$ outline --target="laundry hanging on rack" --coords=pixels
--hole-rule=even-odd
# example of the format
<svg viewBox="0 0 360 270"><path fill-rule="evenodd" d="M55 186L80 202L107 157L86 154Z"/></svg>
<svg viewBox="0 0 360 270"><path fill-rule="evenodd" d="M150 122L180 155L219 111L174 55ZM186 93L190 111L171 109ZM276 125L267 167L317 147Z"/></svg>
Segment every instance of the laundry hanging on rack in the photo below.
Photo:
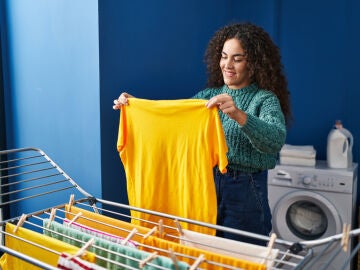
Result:
<svg viewBox="0 0 360 270"><path fill-rule="evenodd" d="M59 258L59 253L64 252L73 255L79 251L79 248L50 237L22 227L17 228L16 232L14 233L16 226L10 223L6 223L6 229L5 242L7 247L24 254L40 260L50 265L56 266ZM1 270L18 270L22 269L31 270L39 270L40 268L11 255L6 253L2 255L0 262ZM95 262L96 258L95 254L87 251L81 258L90 262ZM39 247L31 243L33 243L40 245Z"/></svg>
<svg viewBox="0 0 360 270"><path fill-rule="evenodd" d="M122 244L122 242L127 238L117 236L112 234L108 233L98 230L95 228L89 227L85 225L80 224L76 222L72 222L68 219L64 219L63 223L69 227L70 227L86 233L90 235L98 237L112 242L118 244ZM129 238L124 245L131 247L136 248L138 244L130 239Z"/></svg>
<svg viewBox="0 0 360 270"><path fill-rule="evenodd" d="M77 257L73 257L65 253L62 253L59 258L57 265L58 268L64 270L106 270L106 269L93 263L90 263Z"/></svg>
<svg viewBox="0 0 360 270"><path fill-rule="evenodd" d="M110 241L98 237L94 237L94 245L89 248L90 251L104 258L137 268L139 265L139 260L141 261L149 257L152 254L135 248L113 243ZM52 220L50 223L49 229L44 229L44 234L74 246L81 247L85 243L89 241L93 236L61 224ZM151 260L151 264L161 266L167 269L175 269L173 261L169 258L161 256L157 256ZM99 265L108 269L117 269L113 263L103 260L97 259L96 263ZM184 270L189 268L189 265L182 262L178 262L177 266L179 270ZM49 219L44 219L44 228L48 228ZM127 256L120 256L125 255Z"/></svg>
<svg viewBox="0 0 360 270"><path fill-rule="evenodd" d="M43 215L49 216L50 221L54 218L64 220L65 215L73 224L78 217L77 223L86 224L102 234L103 229L108 234L113 234L136 241L139 249L152 252L150 257L141 262L142 265L152 259L156 250L175 261L189 260L190 270L198 269L225 269L229 270L238 269L265 269L267 265L250 264L245 261L236 263L236 258L227 256L221 257L217 254L212 254L204 249L197 249L182 245L178 241L181 230L177 228L171 228L172 235L167 233L162 234L150 228L138 226L129 222L119 223L119 219L107 217L105 215L117 216L121 219L129 219L123 210L139 211L149 213L148 209L136 208L122 204L93 197L83 189L41 150L33 148L25 148L0 151L1 163L1 179L5 179L12 185L11 190L17 196L11 196L7 193L2 193L1 208L6 205L18 210L19 203L29 206L28 213L18 217L16 211L7 219L0 222L4 229L0 231L2 239L7 240L0 243L0 252L4 253L0 260L3 270L41 269L54 270L58 268L47 263L52 255L51 263L57 263L56 258L60 258L67 248L66 243L62 242L59 247L48 247L49 242L45 235L41 235L38 240L32 240L34 233L43 226L29 221L35 219L43 220ZM345 232L316 240L296 242L288 241L284 239L275 239L281 249L271 269L309 269L322 259L325 263L319 270L325 270L344 256L337 256L343 253L342 249L349 246L351 237L357 237L360 233L360 229L351 230L348 226ZM172 216L159 212L153 212L157 218L173 218L182 223L189 223L217 229L221 231L229 228L200 223L193 220ZM18 220L17 227L20 223L24 215L26 227L35 226L35 231L30 233L27 237L25 228L21 227L14 233L15 226L8 222ZM341 260L341 268L345 268L351 263L351 259L357 254L358 246L352 253ZM70 199L68 207L71 212L64 212L65 204L63 199L75 193L81 197L75 201ZM86 243L80 250L77 246L70 254L78 255L88 247L90 243ZM249 236L248 232L230 229L240 235ZM86 255L97 260L99 256L86 251ZM330 246L335 248L332 252L334 256L329 257L327 253ZM8 264L11 260L22 263L13 267ZM250 235L262 241L265 236L254 234ZM123 269L136 270L138 269L124 264ZM160 224L152 222L149 227L157 225L160 231ZM47 250L48 254L42 253L40 258L38 250L42 252ZM54 207L59 215L52 215ZM137 234L132 234L134 227L138 230ZM88 214L85 209L89 209L93 215ZM199 252L197 256L188 251ZM314 247L321 252L314 252ZM61 199L53 201L55 197ZM82 208L77 209L74 204ZM77 212L84 212L82 216ZM27 268L20 268L23 264ZM38 181L44 181L40 185ZM156 267L159 270L163 268ZM267 255L264 260L268 259Z"/></svg>
<svg viewBox="0 0 360 270"><path fill-rule="evenodd" d="M220 254L226 255L244 260L251 261L257 263L264 263L265 259L267 261L266 265L269 270L271 268L279 252L279 249L270 248L262 246L251 244L244 242L203 234L196 232L184 229L183 228L180 237L180 244L188 246L206 250Z"/></svg>
<svg viewBox="0 0 360 270"><path fill-rule="evenodd" d="M165 213L216 225L217 211L216 195L213 177L213 168L218 165L221 172L225 172L227 164L227 146L217 108L208 109L205 105L205 100L195 99L171 100L161 100L157 101L135 98L130 98L128 106L121 106L117 147L126 173L129 204L133 206ZM149 223L143 223L141 219L157 222L152 215L131 210L132 222L146 227ZM215 234L215 230L192 224L185 224L185 228L209 234ZM164 219L164 225L173 225L171 220Z"/></svg>
<svg viewBox="0 0 360 270"><path fill-rule="evenodd" d="M208 250L183 245L174 241L171 241L154 236L151 235L146 238L142 237L141 234L136 234L132 239L139 243L139 249L149 252L154 251L153 246L159 253L159 255L167 256L170 249L176 253L181 261L188 263L190 266L193 262L193 258L197 258L204 254L206 260L201 264L201 268L218 270L221 269L229 269L220 265L223 265L242 269L255 270L265 270L267 266L263 263L255 262L232 257L227 255L223 255L216 252L206 251ZM91 212L74 206L65 205L65 217L70 220L80 212L83 214L77 219L77 223L86 225L108 233L111 233L125 238L128 232L120 229L125 227L129 230L132 230L136 226L142 233L146 234L149 230L148 228L141 229L140 226L132 224L96 213ZM246 253L248 251L244 250L242 251ZM258 257L258 254L253 255ZM167 239L171 239L169 236Z"/></svg>
<svg viewBox="0 0 360 270"><path fill-rule="evenodd" d="M98 230L112 234L121 237L125 237L135 228L139 233L145 235L151 230L149 228L138 225L117 219L106 216L98 213L88 211L84 209L67 204L64 206L65 210L65 217L70 220L71 220L77 215L81 212L81 216L76 220L78 224L84 225L88 227L96 228ZM130 239L136 242L142 242L142 237L137 234Z"/></svg>

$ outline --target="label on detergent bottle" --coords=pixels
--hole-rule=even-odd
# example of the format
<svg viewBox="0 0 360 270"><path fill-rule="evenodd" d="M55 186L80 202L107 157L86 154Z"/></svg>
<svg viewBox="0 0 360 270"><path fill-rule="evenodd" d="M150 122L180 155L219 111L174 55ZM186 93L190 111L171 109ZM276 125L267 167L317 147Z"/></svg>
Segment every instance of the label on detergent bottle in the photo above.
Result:
<svg viewBox="0 0 360 270"><path fill-rule="evenodd" d="M349 168L352 164L352 155L353 137L351 133L346 129L342 125L341 121L337 120L334 127L330 132L328 136L327 147L327 163L330 168Z"/></svg>

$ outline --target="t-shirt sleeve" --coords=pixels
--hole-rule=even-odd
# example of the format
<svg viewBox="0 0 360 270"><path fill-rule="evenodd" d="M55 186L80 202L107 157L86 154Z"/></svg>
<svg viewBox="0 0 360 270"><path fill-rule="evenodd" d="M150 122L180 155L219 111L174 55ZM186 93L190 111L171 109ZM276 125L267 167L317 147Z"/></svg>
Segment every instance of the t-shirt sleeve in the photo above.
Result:
<svg viewBox="0 0 360 270"><path fill-rule="evenodd" d="M228 162L227 155L228 149L222 124L216 107L214 107L213 110L214 111L215 125L216 136L214 138L214 142L213 142L217 147L215 150L217 154L217 164L219 169L221 173L226 173L227 171L226 166L227 168Z"/></svg>
<svg viewBox="0 0 360 270"><path fill-rule="evenodd" d="M127 135L126 129L127 125L126 124L126 106L122 106L121 110L120 111L119 124L118 133L117 144L117 148L118 152L120 152L124 149L126 141L126 133Z"/></svg>

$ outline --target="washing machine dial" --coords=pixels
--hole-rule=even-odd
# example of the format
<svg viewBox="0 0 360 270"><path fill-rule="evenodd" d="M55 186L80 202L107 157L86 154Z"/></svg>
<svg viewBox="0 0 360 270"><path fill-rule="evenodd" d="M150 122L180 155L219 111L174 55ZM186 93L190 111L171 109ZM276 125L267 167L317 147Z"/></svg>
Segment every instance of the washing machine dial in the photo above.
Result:
<svg viewBox="0 0 360 270"><path fill-rule="evenodd" d="M310 185L312 183L313 179L313 177L309 176L304 176L302 179L302 183L307 186L308 185Z"/></svg>

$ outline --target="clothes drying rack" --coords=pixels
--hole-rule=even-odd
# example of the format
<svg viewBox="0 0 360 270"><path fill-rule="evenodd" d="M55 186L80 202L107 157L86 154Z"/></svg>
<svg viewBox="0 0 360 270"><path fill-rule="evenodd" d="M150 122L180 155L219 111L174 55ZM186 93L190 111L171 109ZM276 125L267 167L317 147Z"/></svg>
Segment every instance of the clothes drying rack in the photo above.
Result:
<svg viewBox="0 0 360 270"><path fill-rule="evenodd" d="M54 265L50 265L40 258L25 253L7 245L6 238L11 237L35 247L49 250L49 248L22 238L6 231L5 227L9 224L16 226L14 231L21 227L38 232L52 231L45 224L43 220L63 222L71 216L70 224L80 217L81 213L68 212L71 207L94 213L131 224L131 218L130 211L139 211L159 217L159 224L149 224L152 229L145 235L135 229L126 231L127 237L123 237L120 244L129 244L134 235L145 238L150 236L164 238L169 242L180 243L182 232L181 224L189 223L217 230L221 230L265 241L269 245L262 247L268 249L265 255L253 254L248 254L246 249L239 249L232 246L225 247L233 253L248 258L252 255L256 262L260 262L265 265L265 269L312 269L311 265L330 249L334 256L329 256L329 266L332 260L336 260L337 254L349 247L349 238L359 235L359 229L351 229L345 225L343 233L326 238L312 241L292 242L285 239L278 239L275 235L265 236L206 223L181 217L131 206L94 197L83 189L68 175L42 150L35 148L20 148L0 151L1 208L0 217L1 233L0 252L26 262L41 269L61 269ZM178 263L186 259L189 270L200 269L241 269L232 265L211 259L201 253L202 249L206 255L207 248L217 249L218 253L222 252L220 246L210 247L202 243L196 243L200 256L185 255L179 251L133 241L147 251L149 256L144 259L129 258L135 262L130 265L120 263L96 254L96 259L110 262L117 267L111 269L163 269L180 269ZM173 265L169 268L153 263L153 259L160 254L171 259ZM163 233L161 223L162 219L174 219L174 227L166 228L167 232ZM82 247L77 255L83 254L95 247L90 242L81 243ZM344 262L344 270L360 248L360 244L355 247L348 259ZM321 252L314 254L313 249L316 245L323 247ZM98 224L102 226L111 226L96 220L91 220L92 224ZM50 250L50 252L61 255L60 251ZM26 213L18 213L19 209L25 209ZM127 256L123 254L115 254L119 256ZM170 229L174 233L168 233ZM326 264L323 269L327 269Z"/></svg>

